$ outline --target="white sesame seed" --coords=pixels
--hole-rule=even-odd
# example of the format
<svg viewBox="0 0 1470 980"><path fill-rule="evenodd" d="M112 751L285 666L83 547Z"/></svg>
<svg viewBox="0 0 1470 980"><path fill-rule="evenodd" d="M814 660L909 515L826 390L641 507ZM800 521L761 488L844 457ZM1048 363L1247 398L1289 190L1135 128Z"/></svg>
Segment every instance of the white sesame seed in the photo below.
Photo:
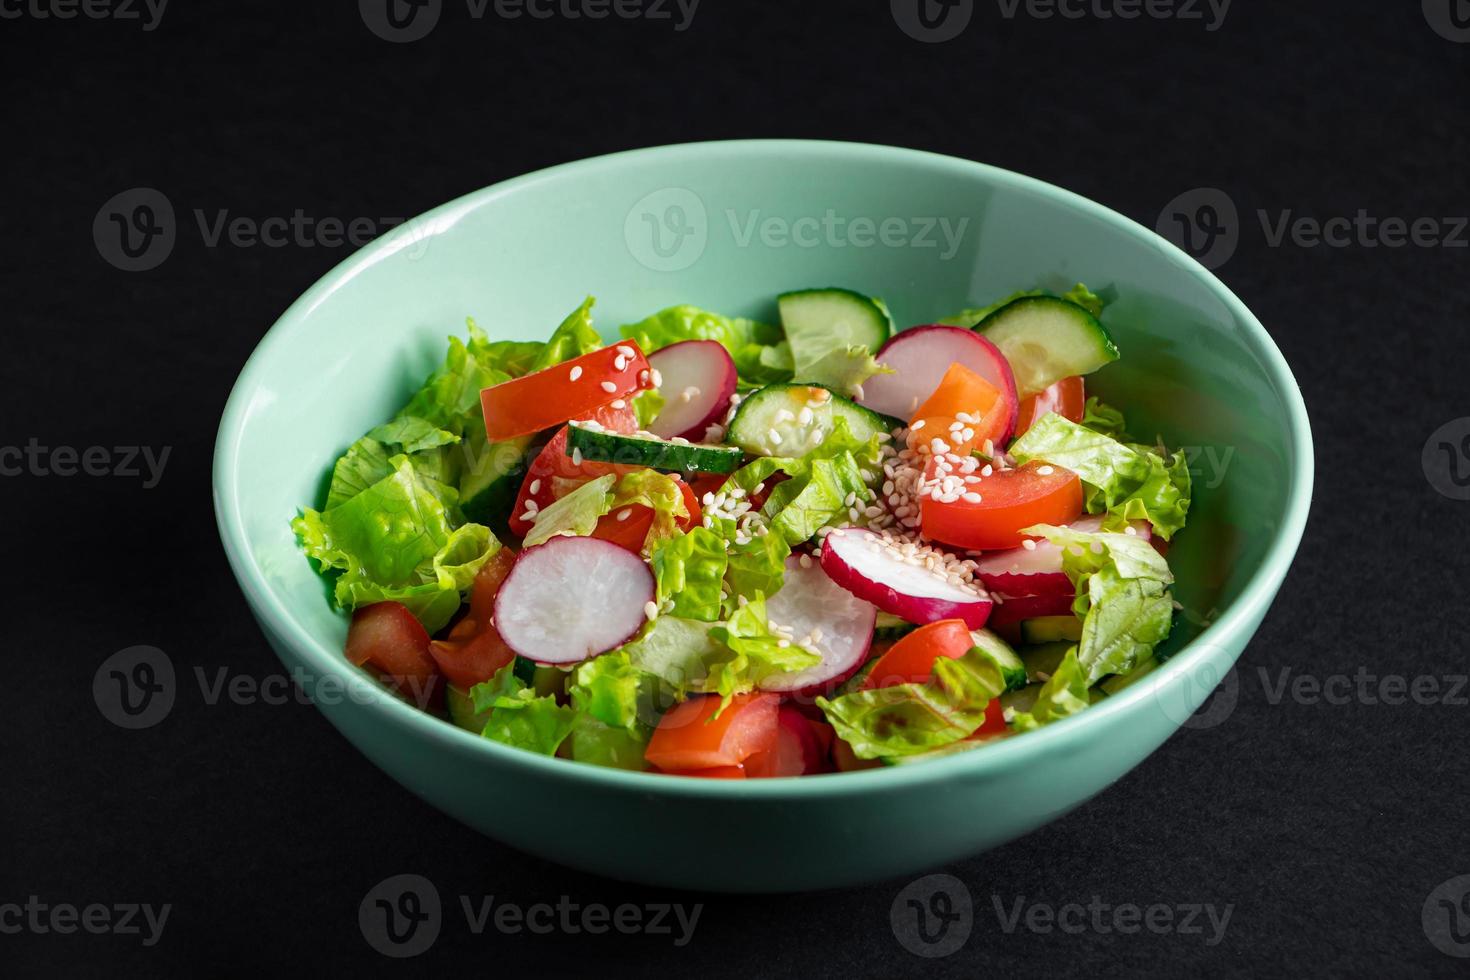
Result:
<svg viewBox="0 0 1470 980"><path fill-rule="evenodd" d="M612 401L610 407L616 410L620 410L626 408L626 403L622 398Z"/></svg>
<svg viewBox="0 0 1470 980"><path fill-rule="evenodd" d="M627 365L627 358L620 355L614 359L614 364L615 370L622 371L626 369Z"/></svg>
<svg viewBox="0 0 1470 980"><path fill-rule="evenodd" d="M574 446L571 456L572 461L574 465L580 465L582 462L582 455L580 449Z"/></svg>
<svg viewBox="0 0 1470 980"><path fill-rule="evenodd" d="M1136 536L1138 533L1137 529L1131 525L1125 527L1124 533L1131 536Z"/></svg>
<svg viewBox="0 0 1470 980"><path fill-rule="evenodd" d="M780 445L783 441L779 433L776 429L773 428L768 431L767 435L770 442L774 445Z"/></svg>
<svg viewBox="0 0 1470 980"><path fill-rule="evenodd" d="M631 508L623 508L616 513L616 520L621 521L627 520L631 515Z"/></svg>
<svg viewBox="0 0 1470 980"><path fill-rule="evenodd" d="M538 494L541 486L541 481L537 479L532 481L528 489L531 494Z"/></svg>
<svg viewBox="0 0 1470 980"><path fill-rule="evenodd" d="M1045 465L1038 468L1037 471L1038 475L1045 476L1052 475L1055 471L1053 467L1049 465Z"/></svg>
<svg viewBox="0 0 1470 980"><path fill-rule="evenodd" d="M571 381L575 382L580 378L583 372L583 368L580 366L575 366L570 369L569 376Z"/></svg>
<svg viewBox="0 0 1470 980"><path fill-rule="evenodd" d="M607 392L612 393L617 391L617 385L609 381L604 381L600 383L600 387Z"/></svg>
<svg viewBox="0 0 1470 980"><path fill-rule="evenodd" d="M910 432L921 430L926 424L926 419L919 419L910 426Z"/></svg>
<svg viewBox="0 0 1470 980"><path fill-rule="evenodd" d="M651 368L651 378L652 382L655 387L662 387L663 383L661 373L655 368Z"/></svg>
<svg viewBox="0 0 1470 980"><path fill-rule="evenodd" d="M1023 540L1022 545L1023 548L1029 551L1034 551L1037 546L1036 541L1030 538Z"/></svg>
<svg viewBox="0 0 1470 980"><path fill-rule="evenodd" d="M647 619L652 620L657 618L659 614L659 607L653 600L646 602L643 608L644 613Z"/></svg>
<svg viewBox="0 0 1470 980"><path fill-rule="evenodd" d="M635 351L631 348L625 345L618 345L615 349L618 354L630 360L635 357Z"/></svg>

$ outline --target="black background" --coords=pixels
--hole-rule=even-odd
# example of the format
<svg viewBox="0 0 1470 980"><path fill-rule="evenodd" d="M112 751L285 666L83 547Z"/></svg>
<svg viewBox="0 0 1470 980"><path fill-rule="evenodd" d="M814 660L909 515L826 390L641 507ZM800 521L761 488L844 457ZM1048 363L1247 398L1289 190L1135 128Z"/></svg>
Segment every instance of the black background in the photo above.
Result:
<svg viewBox="0 0 1470 980"><path fill-rule="evenodd" d="M444 975L745 973L875 975L1450 975L1466 967L1430 945L1419 917L1432 888L1469 870L1467 706L1271 702L1260 673L1463 675L1469 505L1432 490L1419 459L1428 434L1466 409L1467 248L1270 245L1254 214L1443 218L1468 214L1467 46L1437 34L1415 0L1237 0L1217 32L1200 21L1006 18L987 0L958 40L926 45L899 31L886 3L704 1L686 32L666 20L474 19L454 0L426 40L392 45L370 34L353 3L174 3L151 33L132 20L0 19L6 194L0 221L0 412L6 445L172 447L163 480L26 475L2 479L9 679L0 689L0 901L172 904L161 942L145 949L136 935L0 935L0 972L12 975L267 975L313 964L337 974L394 968ZM888 912L902 882L820 895L735 898L664 893L583 875L513 852L436 813L362 760L311 707L205 703L192 669L261 679L280 671L240 598L214 531L209 476L215 426L235 374L276 315L351 248L207 246L192 215L405 217L484 185L553 164L628 147L745 136L821 137L913 146L994 163L1074 189L1150 226L1175 195L1203 186L1223 189L1241 209L1240 249L1219 273L1267 325L1300 379L1317 436L1317 492L1306 540L1273 610L1239 665L1239 704L1222 724L1185 730L1096 801L1021 841L949 868L975 896L975 929L960 953L923 961L896 942ZM461 893L509 902L704 902L693 942L677 949L667 936L471 934L456 906ZM1024 901L1234 905L1226 936L1004 933L992 906ZM403 871L429 877L451 908L432 950L400 965L372 951L357 927L358 903L376 882ZM134 643L163 648L181 673L182 691L169 718L147 731L122 731L101 717L90 691L100 661ZM100 257L92 219L112 195L141 185L162 190L178 213L178 243L161 267L129 274Z"/></svg>

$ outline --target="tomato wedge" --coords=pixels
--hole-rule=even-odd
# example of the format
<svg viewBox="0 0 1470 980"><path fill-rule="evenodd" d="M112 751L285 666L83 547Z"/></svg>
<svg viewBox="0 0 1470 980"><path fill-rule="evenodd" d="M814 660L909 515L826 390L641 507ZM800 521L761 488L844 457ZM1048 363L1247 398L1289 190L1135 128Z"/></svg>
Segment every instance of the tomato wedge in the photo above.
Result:
<svg viewBox="0 0 1470 980"><path fill-rule="evenodd" d="M1004 393L979 374L957 361L951 364L934 393L916 410L911 419L911 425L924 424L910 432L909 444L927 443L933 438L942 438L954 454L965 455L988 440L999 443L1006 434L1007 416ZM959 431L951 430L956 421L963 427Z"/></svg>
<svg viewBox="0 0 1470 980"><path fill-rule="evenodd" d="M946 544L967 549L994 550L1019 547L1026 536L1020 533L1021 529L1037 524L1065 525L1081 516L1083 505L1081 482L1076 474L1064 468L1032 461L1019 468L996 471L967 488L980 496L980 502L967 501L963 497L949 502L938 501L926 494L920 501L922 530L927 536ZM935 464L931 460L925 478L933 479Z"/></svg>
<svg viewBox="0 0 1470 980"><path fill-rule="evenodd" d="M901 638L874 664L861 685L862 689L880 688L905 683L922 683L930 679L935 661L940 657L960 658L974 645L968 627L961 619L946 619L927 624Z"/></svg>
<svg viewBox="0 0 1470 980"><path fill-rule="evenodd" d="M503 547L481 568L472 586L469 611L451 630L447 639L430 641L427 651L440 670L453 685L466 690L490 678L514 659L515 654L505 643L491 623L495 595L514 563L516 554L510 547Z"/></svg>
<svg viewBox="0 0 1470 980"><path fill-rule="evenodd" d="M765 778L798 776L819 771L823 767L827 749L816 729L817 723L813 722L794 707L783 705L778 710L778 728L775 744L770 750L752 755L744 765L747 778Z"/></svg>
<svg viewBox="0 0 1470 980"><path fill-rule="evenodd" d="M664 774L691 777L719 779L747 779L747 772L743 766L724 766L693 770L680 771L676 770L663 770Z"/></svg>
<svg viewBox="0 0 1470 980"><path fill-rule="evenodd" d="M695 696L674 707L662 717L647 746L645 757L650 764L663 771L683 771L738 766L755 754L772 750L777 739L779 695L767 693L736 695L727 708L715 717L721 702L720 696L706 695Z"/></svg>
<svg viewBox="0 0 1470 980"><path fill-rule="evenodd" d="M1009 728L1004 717L1004 709L999 698L994 698L987 704L984 722L967 738L971 740L986 738L1007 732Z"/></svg>
<svg viewBox="0 0 1470 980"><path fill-rule="evenodd" d="M529 509L534 513L587 481L609 473L621 475L637 467L585 460L575 462L567 452L567 429L564 425L531 463L524 478L508 524L514 535L525 536L534 522L523 518ZM617 410L606 404L591 410L588 417L612 432L631 433L637 430L636 412L626 404ZM528 501L535 505L529 508Z"/></svg>
<svg viewBox="0 0 1470 980"><path fill-rule="evenodd" d="M385 680L401 693L409 694L425 703L435 690L439 671L429 652L430 639L428 633L405 605L393 601L384 601L355 609L349 628L345 648L346 659L358 666L371 666Z"/></svg>
<svg viewBox="0 0 1470 980"><path fill-rule="evenodd" d="M1082 376L1072 376L1058 381L1042 391L1021 400L1016 430L1016 436L1023 435L1036 421L1051 411L1079 424L1084 417L1086 400L1085 383Z"/></svg>
<svg viewBox="0 0 1470 980"><path fill-rule="evenodd" d="M623 341L613 346L600 349L538 372L483 389L481 399L487 434L492 443L527 435L574 420L587 419L593 410L614 400L628 400L639 391L653 387L648 362L634 342Z"/></svg>
<svg viewBox="0 0 1470 980"><path fill-rule="evenodd" d="M654 510L644 505L629 505L618 508L600 518L590 536L610 541L636 553L641 553L654 518ZM702 512L693 489L676 476L689 516L684 518L676 518L676 523L682 531L702 523Z"/></svg>

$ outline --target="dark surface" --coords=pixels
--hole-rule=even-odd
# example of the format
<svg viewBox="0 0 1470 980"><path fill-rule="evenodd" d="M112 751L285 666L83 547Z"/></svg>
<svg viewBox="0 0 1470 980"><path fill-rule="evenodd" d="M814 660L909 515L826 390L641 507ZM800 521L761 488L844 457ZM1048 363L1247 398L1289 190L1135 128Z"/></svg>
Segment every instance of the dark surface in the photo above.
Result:
<svg viewBox="0 0 1470 980"><path fill-rule="evenodd" d="M0 972L9 975L274 975L311 963L340 975L390 967L358 930L358 904L380 879L406 871L430 878L448 906L438 943L406 967L432 975L767 973L775 975L1464 975L1465 964L1431 945L1420 912L1436 885L1470 871L1468 706L1300 703L1266 696L1282 666L1320 679L1358 671L1432 678L1465 673L1465 553L1470 506L1432 490L1419 457L1432 430L1465 414L1469 249L1269 246L1254 212L1444 218L1470 212L1465 116L1470 48L1436 34L1415 2L1237 3L1218 32L1198 22L1006 19L987 1L959 40L925 45L903 35L884 3L767 4L706 0L684 33L667 21L471 20L455 1L427 40L394 46L371 35L351 3L171 5L154 32L117 20L0 19L6 185L0 237L5 355L0 362L3 445L172 447L162 480L30 474L3 479L10 678L0 698L0 902L172 904L160 942L145 949L136 935L0 934ZM544 165L642 145L742 136L809 136L909 145L994 163L1069 187L1152 226L1168 201L1197 186L1225 189L1245 221L1238 252L1219 272L1268 326L1301 381L1318 440L1317 501L1299 559L1239 671L1239 704L1224 723L1184 731L1095 802L1010 847L951 867L975 899L975 928L961 951L921 960L896 941L889 909L904 882L815 896L743 898L660 894L550 866L478 836L418 801L361 759L311 707L206 702L192 669L263 679L280 671L236 589L213 528L209 472L216 421L239 367L277 314L351 248L206 246L191 213L398 217ZM677 949L668 936L471 933L456 895L516 903L704 902L692 943ZM1222 942L1204 935L1004 932L993 907L1025 902L1234 906ZM166 721L140 732L108 724L92 700L92 677L106 656L137 643L162 648L181 672L181 696ZM102 260L90 227L104 200L138 185L163 190L179 213L179 242L161 267L129 274Z"/></svg>

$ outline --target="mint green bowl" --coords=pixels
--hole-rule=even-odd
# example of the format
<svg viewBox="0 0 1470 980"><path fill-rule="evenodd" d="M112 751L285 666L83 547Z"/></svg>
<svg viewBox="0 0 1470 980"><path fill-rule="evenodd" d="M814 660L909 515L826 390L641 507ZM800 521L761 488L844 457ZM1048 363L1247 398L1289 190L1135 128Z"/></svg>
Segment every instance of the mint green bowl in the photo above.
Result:
<svg viewBox="0 0 1470 980"><path fill-rule="evenodd" d="M224 413L216 446L214 489L218 525L233 571L269 643L288 668L300 668L326 717L375 764L431 804L500 841L556 862L627 880L721 891L792 891L853 884L917 872L1005 843L1076 807L1127 773L1184 722L1228 671L1262 620L1297 549L1310 505L1313 462L1308 418L1293 375L1261 324L1219 280L1154 233L1088 200L1032 179L973 162L883 146L801 141L748 141L660 147L592 159L517 178L448 203L352 256L305 293L269 331L241 373ZM346 624L287 528L300 506L318 503L328 465L353 438L393 413L442 357L445 338L471 315L495 337L541 338L588 293L604 333L667 305L689 302L733 315L772 317L775 294L804 286L845 285L886 298L901 325L919 323L1023 287L1077 282L1117 293L1105 316L1125 356L1088 382L1092 391L1126 408L1133 431L1196 449L1200 467L1190 525L1171 551L1182 615L1166 666L1072 719L971 752L919 765L806 778L742 782L686 779L602 769L517 751L475 736L389 697L341 656Z"/></svg>

